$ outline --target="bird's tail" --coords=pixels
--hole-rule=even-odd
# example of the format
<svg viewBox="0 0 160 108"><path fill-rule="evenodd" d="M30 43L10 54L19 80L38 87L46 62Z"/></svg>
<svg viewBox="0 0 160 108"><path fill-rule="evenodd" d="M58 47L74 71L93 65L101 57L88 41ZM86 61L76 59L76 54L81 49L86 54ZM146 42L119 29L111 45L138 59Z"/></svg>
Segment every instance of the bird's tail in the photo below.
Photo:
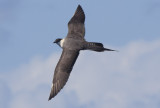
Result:
<svg viewBox="0 0 160 108"><path fill-rule="evenodd" d="M115 51L117 50L107 49L109 48L104 48L102 43L92 42L88 42L85 44L85 48L83 49L88 50L90 50L99 52L108 51Z"/></svg>

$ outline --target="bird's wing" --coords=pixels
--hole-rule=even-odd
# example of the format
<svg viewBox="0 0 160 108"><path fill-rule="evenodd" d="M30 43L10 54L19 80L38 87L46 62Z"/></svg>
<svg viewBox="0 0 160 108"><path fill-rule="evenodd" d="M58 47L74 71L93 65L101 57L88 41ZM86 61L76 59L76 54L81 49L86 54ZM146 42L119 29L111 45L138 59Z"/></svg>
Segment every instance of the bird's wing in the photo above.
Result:
<svg viewBox="0 0 160 108"><path fill-rule="evenodd" d="M68 36L67 37L82 38L84 38L85 32L85 28L84 24L85 20L85 15L83 10L81 6L79 4L76 10L74 15L68 23Z"/></svg>
<svg viewBox="0 0 160 108"><path fill-rule="evenodd" d="M57 95L59 91L63 88L67 81L69 77L71 70L72 72L73 65L74 65L77 58L79 54L79 51L75 50L73 50L63 49L63 51L59 61L55 69L53 81L53 85L52 86L50 95L48 100L52 99L53 97Z"/></svg>

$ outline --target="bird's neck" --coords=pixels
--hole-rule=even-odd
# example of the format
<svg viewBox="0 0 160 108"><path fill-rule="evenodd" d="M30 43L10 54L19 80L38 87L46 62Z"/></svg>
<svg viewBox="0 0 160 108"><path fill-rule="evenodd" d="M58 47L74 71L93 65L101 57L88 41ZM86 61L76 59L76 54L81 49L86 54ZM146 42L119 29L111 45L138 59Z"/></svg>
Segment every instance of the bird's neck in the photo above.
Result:
<svg viewBox="0 0 160 108"><path fill-rule="evenodd" d="M61 40L60 43L60 47L64 48L63 47L64 44L65 38Z"/></svg>

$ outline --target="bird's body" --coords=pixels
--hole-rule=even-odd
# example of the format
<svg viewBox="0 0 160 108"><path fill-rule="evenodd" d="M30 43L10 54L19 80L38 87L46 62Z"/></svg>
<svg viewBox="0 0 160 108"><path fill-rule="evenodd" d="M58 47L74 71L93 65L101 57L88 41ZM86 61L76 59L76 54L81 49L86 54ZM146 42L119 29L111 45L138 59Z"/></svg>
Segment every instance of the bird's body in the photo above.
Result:
<svg viewBox="0 0 160 108"><path fill-rule="evenodd" d="M67 38L69 37L65 38L65 40L64 40L62 48L65 49L65 48L71 50L82 50L83 48L83 43L85 43L85 41L83 40L79 40L72 38Z"/></svg>
<svg viewBox="0 0 160 108"><path fill-rule="evenodd" d="M53 84L51 90L50 97L49 95L49 100L56 96L59 91L63 88L67 81L71 72L80 52L80 50L90 50L99 52L108 51L115 51L110 49L104 48L102 43L92 42L88 42L84 39L85 33L85 25L84 27L85 16L84 12L80 5L79 5L74 15L71 19L68 24L68 32L67 36L63 39L57 38L54 43L57 43L63 50L62 54L57 65L55 69L53 80Z"/></svg>

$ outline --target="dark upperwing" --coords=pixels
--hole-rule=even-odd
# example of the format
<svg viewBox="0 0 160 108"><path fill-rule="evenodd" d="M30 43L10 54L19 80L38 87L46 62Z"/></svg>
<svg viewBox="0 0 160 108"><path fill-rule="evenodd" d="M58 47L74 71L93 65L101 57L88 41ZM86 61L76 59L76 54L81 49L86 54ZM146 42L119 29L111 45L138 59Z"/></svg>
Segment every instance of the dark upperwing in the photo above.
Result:
<svg viewBox="0 0 160 108"><path fill-rule="evenodd" d="M79 54L79 51L75 50L73 50L63 49L63 51L58 63L55 69L53 81L53 85L51 89L50 95L48 100L50 100L57 95L59 91L63 88L67 81L69 77L71 70L72 72L73 65L74 65L77 58Z"/></svg>
<svg viewBox="0 0 160 108"><path fill-rule="evenodd" d="M76 38L76 37L80 38L84 38L85 32L85 28L84 24L85 20L85 15L83 10L81 6L79 4L76 10L74 15L68 23L68 33L67 37L71 37Z"/></svg>

